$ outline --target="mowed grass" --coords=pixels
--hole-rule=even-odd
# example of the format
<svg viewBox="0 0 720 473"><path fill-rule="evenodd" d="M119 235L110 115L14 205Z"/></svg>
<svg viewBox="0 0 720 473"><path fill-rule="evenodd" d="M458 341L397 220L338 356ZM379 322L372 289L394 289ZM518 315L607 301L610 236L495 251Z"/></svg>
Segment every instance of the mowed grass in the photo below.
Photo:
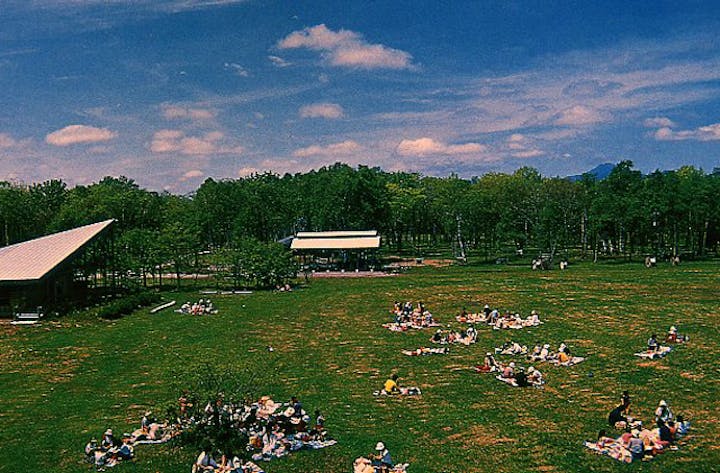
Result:
<svg viewBox="0 0 720 473"><path fill-rule="evenodd" d="M86 472L90 467L82 462L82 447L109 426L119 433L136 428L144 409L176 401L180 390L192 377L192 370L206 362L218 367L258 373L254 391L283 401L296 394L309 412L319 407L327 417L327 427L340 444L320 451L304 451L264 465L269 473L310 472L351 472L353 458L370 452L379 439L387 443L396 461L410 462L410 473L441 472L720 471L720 335L718 328L720 281L717 262L645 269L642 265L573 265L568 271L532 272L524 267L486 266L417 269L403 276L367 279L314 279L308 286L292 292L213 297L221 313L200 319L166 311L152 316L144 309L116 322L101 321L85 316L67 317L35 327L0 326L0 472ZM666 399L674 410L693 421L693 429L677 450L648 461L626 466L583 449L582 440L594 438L625 388L632 394L634 414L648 422L659 399ZM454 317L463 307L476 311L485 303L527 314L535 308L546 324L521 331L495 331L481 325L477 345L452 348L448 356L406 357L399 351L429 344L430 332L392 333L381 327L394 300L422 300L441 322L460 328ZM545 341L555 347L563 340L587 361L568 369L538 364L548 380L545 390L513 388L469 369L480 362L485 352L511 338L527 345ZM187 472L197 452L162 446L138 446L136 464L116 467L116 472ZM632 354L643 347L651 332L663 335L672 323L691 336L691 344L677 347L666 359L645 362ZM399 373L402 384L422 387L423 395L417 398L375 398L372 394L393 371ZM179 301L199 299L198 293L169 294Z"/></svg>

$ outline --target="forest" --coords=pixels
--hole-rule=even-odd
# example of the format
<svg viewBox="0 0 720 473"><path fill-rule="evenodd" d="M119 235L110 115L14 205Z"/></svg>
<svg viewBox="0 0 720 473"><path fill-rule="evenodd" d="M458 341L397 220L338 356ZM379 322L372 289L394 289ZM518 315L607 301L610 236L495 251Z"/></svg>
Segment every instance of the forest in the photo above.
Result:
<svg viewBox="0 0 720 473"><path fill-rule="evenodd" d="M588 174L576 179L543 176L533 168L523 167L511 174L493 173L469 179L456 176L434 177L361 166L354 168L341 163L300 174L257 174L238 179L206 180L195 192L184 196L148 191L127 177L108 177L90 185L69 186L60 180L29 184L0 182L0 246L110 218L117 219L116 238L125 250L125 266L143 275L159 264L171 263L178 272L197 263L198 254L218 254L251 246L262 253L277 251L274 242L298 231L378 229L383 237L383 252L415 257L451 250L455 256L469 254L488 261L520 255L543 255L590 259L629 259L639 256L698 258L716 255L720 236L720 171L708 173L690 166L644 174L629 161L622 161L602 180Z"/></svg>

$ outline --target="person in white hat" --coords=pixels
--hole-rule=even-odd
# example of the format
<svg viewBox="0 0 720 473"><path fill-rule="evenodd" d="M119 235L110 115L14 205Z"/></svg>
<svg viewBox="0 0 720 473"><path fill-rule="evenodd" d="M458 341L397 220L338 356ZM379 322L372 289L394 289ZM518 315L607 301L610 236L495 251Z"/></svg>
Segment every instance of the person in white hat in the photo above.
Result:
<svg viewBox="0 0 720 473"><path fill-rule="evenodd" d="M674 416L671 410L665 400L661 400L658 405L658 407L655 412L655 419L656 421L660 420L666 423L669 421L673 420Z"/></svg>
<svg viewBox="0 0 720 473"><path fill-rule="evenodd" d="M372 463L378 473L386 473L390 472L394 465L389 451L383 442L378 442L375 449L375 453L371 454L370 457L372 459Z"/></svg>
<svg viewBox="0 0 720 473"><path fill-rule="evenodd" d="M104 434L101 441L101 449L106 451L116 446L117 443L113 435L112 429L107 429Z"/></svg>

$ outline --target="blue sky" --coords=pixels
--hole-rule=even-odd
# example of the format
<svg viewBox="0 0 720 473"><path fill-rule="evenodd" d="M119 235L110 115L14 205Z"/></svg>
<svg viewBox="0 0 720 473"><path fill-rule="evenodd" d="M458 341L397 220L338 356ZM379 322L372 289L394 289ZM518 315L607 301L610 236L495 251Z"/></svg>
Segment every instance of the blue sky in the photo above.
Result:
<svg viewBox="0 0 720 473"><path fill-rule="evenodd" d="M532 166L545 175L576 175L604 162L630 159L644 172L690 164L711 171L720 161L720 3L709 1L664 2L482 1L340 1L285 2L247 0L3 0L0 17L0 179L30 183L59 177L74 185L92 182L106 175L126 175L147 188L182 193L193 190L206 178L234 178L264 171L301 172L339 161L444 176L454 172L465 177Z"/></svg>

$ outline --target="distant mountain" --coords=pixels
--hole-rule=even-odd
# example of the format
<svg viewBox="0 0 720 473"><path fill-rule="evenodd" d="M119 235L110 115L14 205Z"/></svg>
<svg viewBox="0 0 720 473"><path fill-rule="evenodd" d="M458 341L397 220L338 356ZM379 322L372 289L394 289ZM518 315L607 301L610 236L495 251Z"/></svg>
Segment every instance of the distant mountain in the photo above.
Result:
<svg viewBox="0 0 720 473"><path fill-rule="evenodd" d="M594 176L598 180L606 179L609 175L616 165L612 163L603 163L588 171L584 174L589 174ZM573 182L579 181L582 177L582 175L573 175L566 178Z"/></svg>

